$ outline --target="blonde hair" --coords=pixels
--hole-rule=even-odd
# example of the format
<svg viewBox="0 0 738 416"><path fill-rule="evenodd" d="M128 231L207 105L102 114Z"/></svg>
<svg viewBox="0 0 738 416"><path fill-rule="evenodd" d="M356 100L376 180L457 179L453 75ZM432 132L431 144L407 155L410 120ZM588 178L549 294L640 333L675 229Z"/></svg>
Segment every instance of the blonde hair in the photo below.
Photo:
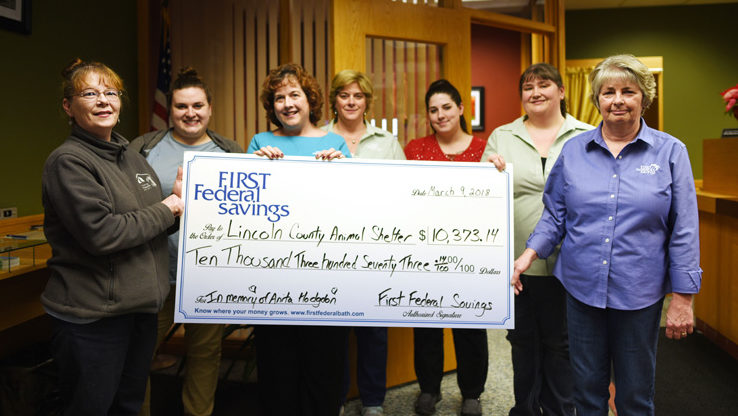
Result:
<svg viewBox="0 0 738 416"><path fill-rule="evenodd" d="M366 102L366 107L365 111L369 112L373 100L374 94L373 84L367 75L358 71L347 69L339 72L335 75L332 81L329 96L330 107L334 114L334 119L337 119L337 114L335 109L336 99L341 90L350 84L356 82L365 96Z"/></svg>
<svg viewBox="0 0 738 416"><path fill-rule="evenodd" d="M629 54L611 56L598 63L589 76L589 80L591 88L591 99L596 108L600 111L598 96L603 85L607 80L620 79L633 82L637 84L641 91L643 96L642 105L642 114L646 111L653 101L656 95L656 87L655 78L646 65L644 64L634 56Z"/></svg>

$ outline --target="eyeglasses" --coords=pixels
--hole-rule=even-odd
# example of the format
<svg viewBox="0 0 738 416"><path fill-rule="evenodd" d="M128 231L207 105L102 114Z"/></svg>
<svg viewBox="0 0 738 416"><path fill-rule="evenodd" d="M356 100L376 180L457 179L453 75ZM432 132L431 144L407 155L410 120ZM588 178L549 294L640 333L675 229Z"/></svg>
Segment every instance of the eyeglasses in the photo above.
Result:
<svg viewBox="0 0 738 416"><path fill-rule="evenodd" d="M89 102L97 100L99 96L103 96L109 101L118 101L122 95L122 91L110 89L104 91L90 90L86 90L78 94L76 94L84 100Z"/></svg>

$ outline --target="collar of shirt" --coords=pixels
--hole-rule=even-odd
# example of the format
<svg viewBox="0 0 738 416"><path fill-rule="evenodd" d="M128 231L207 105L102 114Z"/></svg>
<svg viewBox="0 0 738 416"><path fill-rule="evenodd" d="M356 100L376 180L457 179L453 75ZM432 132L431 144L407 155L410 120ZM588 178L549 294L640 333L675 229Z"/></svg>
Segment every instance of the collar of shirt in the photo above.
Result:
<svg viewBox="0 0 738 416"><path fill-rule="evenodd" d="M578 120L567 113L565 120L556 136L556 141L560 141L562 137L568 137L568 133L575 130L584 131L593 129L594 127ZM529 118L526 114L510 123L510 129L511 133L532 146L535 147L533 142L525 126L524 122Z"/></svg>
<svg viewBox="0 0 738 416"><path fill-rule="evenodd" d="M375 135L380 136L385 136L384 130L383 130L373 125L366 121L364 121L365 127L366 125L366 130L364 134L359 141L359 143ZM328 123L326 131L337 132L334 130L335 122L335 118Z"/></svg>
<svg viewBox="0 0 738 416"><path fill-rule="evenodd" d="M642 117L640 123L641 126L636 136L626 147L630 146L632 143L643 142L647 144L651 147L654 147L656 138L653 133L653 129L649 129ZM609 149L604 140L602 133L603 121L597 126L596 131L587 145L587 150L592 150L594 145L597 145L609 153Z"/></svg>

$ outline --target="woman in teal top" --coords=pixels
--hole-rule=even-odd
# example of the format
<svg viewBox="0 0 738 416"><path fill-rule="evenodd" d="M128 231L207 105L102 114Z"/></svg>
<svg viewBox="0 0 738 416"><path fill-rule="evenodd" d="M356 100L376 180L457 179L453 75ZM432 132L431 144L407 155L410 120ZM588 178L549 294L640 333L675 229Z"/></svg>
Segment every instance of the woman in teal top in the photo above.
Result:
<svg viewBox="0 0 738 416"><path fill-rule="evenodd" d="M330 160L336 158L351 157L343 137L336 134L324 131L314 125L321 119L322 105L322 93L316 80L297 64L285 64L271 71L264 82L260 99L266 111L270 122L278 127L276 130L256 134L249 144L247 152L272 159L281 158L285 155L296 156L313 156L317 159Z"/></svg>
<svg viewBox="0 0 738 416"><path fill-rule="evenodd" d="M342 386L347 328L325 326L271 325L256 325L256 337L259 397L263 414L278 416L317 415L338 415L342 399ZM285 64L271 71L264 82L260 99L271 122L277 126L277 130L257 134L252 138L247 152L274 159L286 156L313 156L317 159L328 160L351 156L343 138L337 134L323 131L314 125L320 118L322 106L322 95L317 81L300 66L295 64Z"/></svg>
<svg viewBox="0 0 738 416"><path fill-rule="evenodd" d="M593 126L581 122L566 113L563 82L557 69L549 64L542 63L529 66L520 77L519 92L526 114L511 123L499 127L490 135L482 160L490 160L501 170L507 162L514 164L515 258L523 252L527 240L541 216L543 209L542 197L547 177L566 141L582 132L593 129ZM565 292L561 284L552 274L557 255L546 258L537 260L522 278L525 290L515 297L515 329L508 331L507 338L511 344L514 375L515 406L510 410L510 415L536 415L547 414L574 415L574 406L572 396L572 373L569 361Z"/></svg>
<svg viewBox="0 0 738 416"><path fill-rule="evenodd" d="M252 139L247 152L262 156L266 156L272 158L280 158L285 155L296 156L314 156L318 159L327 159L340 158L349 153L343 137L331 132L325 132L318 129L324 136L316 137L308 136L301 134L290 135L284 136L278 135L279 130L272 132L264 132L256 134Z"/></svg>

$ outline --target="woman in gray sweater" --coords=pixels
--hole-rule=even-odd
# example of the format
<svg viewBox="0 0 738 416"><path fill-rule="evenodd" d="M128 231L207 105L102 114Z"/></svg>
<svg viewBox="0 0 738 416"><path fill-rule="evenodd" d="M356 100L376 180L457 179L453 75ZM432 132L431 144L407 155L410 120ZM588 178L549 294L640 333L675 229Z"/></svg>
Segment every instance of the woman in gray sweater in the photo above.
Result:
<svg viewBox="0 0 738 416"><path fill-rule="evenodd" d="M157 176L141 155L127 149L128 141L112 129L118 124L123 86L120 77L104 64L76 59L63 72L63 107L72 125L70 136L50 154L44 166L42 195L45 212L45 233L53 252L48 264L51 276L41 298L45 310L53 319L52 351L59 368L59 381L66 415L136 415L143 400L147 377L156 337L156 315L169 291L167 243L167 231L185 208L180 198L181 182L163 201Z"/></svg>

